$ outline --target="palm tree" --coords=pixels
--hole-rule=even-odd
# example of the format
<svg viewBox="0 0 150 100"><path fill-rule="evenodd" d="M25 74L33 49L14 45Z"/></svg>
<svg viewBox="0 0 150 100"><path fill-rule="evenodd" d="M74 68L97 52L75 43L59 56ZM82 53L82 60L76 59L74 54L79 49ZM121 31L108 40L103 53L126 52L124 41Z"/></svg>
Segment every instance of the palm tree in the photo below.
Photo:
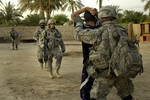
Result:
<svg viewBox="0 0 150 100"><path fill-rule="evenodd" d="M49 19L52 11L55 10L59 9L62 5L62 1L64 0L19 0L20 7L21 7L23 11L30 10L32 13L34 11L36 13L40 12L40 16L43 18L45 18L45 12L46 14L46 18Z"/></svg>
<svg viewBox="0 0 150 100"><path fill-rule="evenodd" d="M150 12L150 0L141 0L142 2L146 2L145 7L144 5L144 9L145 11L149 10Z"/></svg>
<svg viewBox="0 0 150 100"><path fill-rule="evenodd" d="M59 10L60 8L61 6L62 8L63 0L48 0L47 4L46 2L45 5L45 9L47 18L48 20L51 16L52 11L55 10Z"/></svg>
<svg viewBox="0 0 150 100"><path fill-rule="evenodd" d="M30 10L32 13L34 11L36 13L40 12L40 14L41 18L45 18L44 11L45 10L44 5L45 1L48 1L46 0L19 0L19 5L22 11L25 11Z"/></svg>
<svg viewBox="0 0 150 100"><path fill-rule="evenodd" d="M82 0L64 0L64 3L62 8L63 10L67 10L73 13L75 10L80 9L84 6L81 1Z"/></svg>
<svg viewBox="0 0 150 100"><path fill-rule="evenodd" d="M126 23L130 22L137 23L144 21L146 18L146 16L142 13L144 12L139 12L131 10L126 10L124 11L123 12L123 21ZM131 18L131 16L132 16L132 17Z"/></svg>
<svg viewBox="0 0 150 100"><path fill-rule="evenodd" d="M99 1L99 10L102 6L102 1L104 0L97 0L97 4Z"/></svg>
<svg viewBox="0 0 150 100"><path fill-rule="evenodd" d="M19 8L16 9L14 4L12 4L9 0L9 2L4 4L3 2L0 2L0 17L1 21L7 25L11 25L16 23L15 22L21 17L23 17L22 14L22 13Z"/></svg>

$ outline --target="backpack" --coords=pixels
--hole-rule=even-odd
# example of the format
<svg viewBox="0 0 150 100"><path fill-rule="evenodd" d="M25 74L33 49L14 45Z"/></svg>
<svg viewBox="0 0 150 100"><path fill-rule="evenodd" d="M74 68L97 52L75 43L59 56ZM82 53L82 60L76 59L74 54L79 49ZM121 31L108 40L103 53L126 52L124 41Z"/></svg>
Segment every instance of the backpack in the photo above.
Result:
<svg viewBox="0 0 150 100"><path fill-rule="evenodd" d="M113 52L111 56L111 58L109 62L109 67L114 73L117 77L125 77L134 78L136 77L138 73L142 73L143 71L143 67L142 56L139 52L138 50L138 46L136 42L132 40L131 41L128 37L128 35L123 35L128 33L125 31L120 30L118 33L120 38L119 39L118 43Z"/></svg>

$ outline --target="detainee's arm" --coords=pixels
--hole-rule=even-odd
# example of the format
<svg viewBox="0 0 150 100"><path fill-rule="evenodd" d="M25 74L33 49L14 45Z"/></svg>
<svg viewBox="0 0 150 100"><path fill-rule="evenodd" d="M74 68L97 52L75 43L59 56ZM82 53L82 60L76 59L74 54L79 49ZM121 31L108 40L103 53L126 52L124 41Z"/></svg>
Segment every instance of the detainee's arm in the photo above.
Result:
<svg viewBox="0 0 150 100"><path fill-rule="evenodd" d="M84 29L83 27L83 23L77 23L76 27L75 25L74 35L75 39L79 41L81 41L85 43L92 44L94 44L98 38L100 38L103 31L103 29L102 28L94 29Z"/></svg>

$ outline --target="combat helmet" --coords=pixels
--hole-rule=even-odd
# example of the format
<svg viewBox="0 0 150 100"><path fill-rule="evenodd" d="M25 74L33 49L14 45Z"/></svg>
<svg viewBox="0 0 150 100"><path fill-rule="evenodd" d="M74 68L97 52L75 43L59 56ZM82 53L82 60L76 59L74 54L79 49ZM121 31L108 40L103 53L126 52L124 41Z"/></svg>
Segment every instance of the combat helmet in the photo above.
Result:
<svg viewBox="0 0 150 100"><path fill-rule="evenodd" d="M46 24L45 20L43 19L42 18L39 22L39 26L41 24Z"/></svg>
<svg viewBox="0 0 150 100"><path fill-rule="evenodd" d="M56 20L52 19L49 19L47 24L49 25L50 24L56 24Z"/></svg>
<svg viewBox="0 0 150 100"><path fill-rule="evenodd" d="M109 17L116 18L117 14L117 13L114 7L112 6L105 6L101 8L100 9L98 15L99 20L100 19Z"/></svg>

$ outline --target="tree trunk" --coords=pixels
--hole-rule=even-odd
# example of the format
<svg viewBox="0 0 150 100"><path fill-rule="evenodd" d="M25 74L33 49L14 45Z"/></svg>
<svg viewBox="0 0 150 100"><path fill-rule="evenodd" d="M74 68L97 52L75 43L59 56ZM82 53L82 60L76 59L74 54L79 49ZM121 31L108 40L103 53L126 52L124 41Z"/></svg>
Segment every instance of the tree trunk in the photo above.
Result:
<svg viewBox="0 0 150 100"><path fill-rule="evenodd" d="M51 18L51 16L52 10L49 8L47 8L46 11L46 18L47 20Z"/></svg>
<svg viewBox="0 0 150 100"><path fill-rule="evenodd" d="M45 19L44 10L40 10L40 17L43 19Z"/></svg>
<svg viewBox="0 0 150 100"><path fill-rule="evenodd" d="M44 5L42 0L40 0L40 17L43 19L45 19L44 9L43 5Z"/></svg>
<svg viewBox="0 0 150 100"><path fill-rule="evenodd" d="M71 10L72 8L72 13L74 13L74 6L72 4L71 8L72 6Z"/></svg>
<svg viewBox="0 0 150 100"><path fill-rule="evenodd" d="M99 0L99 10L102 6L102 1L104 0Z"/></svg>
<svg viewBox="0 0 150 100"><path fill-rule="evenodd" d="M47 8L46 10L46 18L48 21L49 17L49 12Z"/></svg>

